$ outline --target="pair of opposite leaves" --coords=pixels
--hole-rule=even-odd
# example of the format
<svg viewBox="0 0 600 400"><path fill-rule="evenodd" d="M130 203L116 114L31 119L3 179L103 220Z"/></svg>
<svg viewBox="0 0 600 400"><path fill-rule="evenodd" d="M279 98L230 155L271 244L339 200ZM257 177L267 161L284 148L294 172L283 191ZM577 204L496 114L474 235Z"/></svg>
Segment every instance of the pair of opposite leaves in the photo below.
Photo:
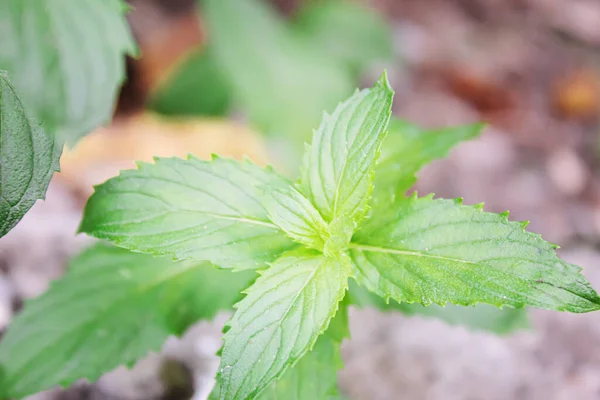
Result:
<svg viewBox="0 0 600 400"><path fill-rule="evenodd" d="M556 258L553 245L524 230L525 224L508 221L507 214L496 215L482 212L482 206L467 207L459 201L402 195L414 183L417 170L433 159L444 155L453 144L477 134L479 126L467 127L450 135L415 135L411 127L394 120L389 130L403 133L391 136L378 165L379 150L389 121L393 94L384 75L372 89L358 91L323 121L307 151L300 182L295 186L270 168L262 169L247 161L241 162L215 157L212 161L169 159L157 159L155 165L141 164L139 170L127 171L100 186L89 200L81 230L131 250L181 259L208 262L222 268L240 270L265 269L247 290L226 330L219 374L219 398L224 399L255 398L315 345L318 337L327 329L345 295L349 277L381 297L401 302L474 304L480 302L518 307L525 305L576 312L598 310L600 299L576 268ZM163 273L143 288L154 287L187 269ZM300 368L302 362L287 372L282 383L290 382L286 377Z"/></svg>
<svg viewBox="0 0 600 400"><path fill-rule="evenodd" d="M384 75L372 89L357 92L330 116L326 115L306 153L300 182L296 187L270 169L260 169L250 163L214 158L211 162L173 159L157 160L156 165L141 165L138 171L125 173L99 187L89 202L82 230L126 248L183 259L205 260L222 268L255 269L270 264L239 304L225 334L220 373L221 399L252 398L283 372L288 365L303 356L327 327L345 293L349 276L384 298L404 302L474 304L478 302L519 307L526 305L577 312L596 310L600 301L578 269L557 259L553 247L538 236L524 231L524 224L508 222L507 216L482 213L482 206L466 207L455 201L402 196L414 182L414 174L422 164L392 151L375 167L390 117L393 93Z"/></svg>

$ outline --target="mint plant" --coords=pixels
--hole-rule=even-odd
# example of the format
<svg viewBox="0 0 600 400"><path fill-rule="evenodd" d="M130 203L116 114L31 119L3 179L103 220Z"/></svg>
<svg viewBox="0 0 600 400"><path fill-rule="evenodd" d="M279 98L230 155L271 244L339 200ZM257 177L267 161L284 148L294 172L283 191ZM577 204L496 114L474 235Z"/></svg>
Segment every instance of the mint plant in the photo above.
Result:
<svg viewBox="0 0 600 400"><path fill-rule="evenodd" d="M557 258L554 245L525 230L527 223L508 221L508 215L483 212L483 205L467 206L460 201L406 194L420 168L434 159L444 156L456 143L476 137L482 125L426 132L396 119L390 122L393 92L384 74L372 88L358 91L323 120L306 152L299 181L291 182L272 168L215 156L209 161L158 157L153 164L142 163L97 187L88 202L80 230L124 248L120 249L101 244L83 254L66 276L41 297L28 303L0 344L0 397L20 397L58 384L67 385L81 378L94 379L120 364L130 365L148 351L158 349L168 334L180 334L193 322L230 307L244 289L225 328L216 385L211 398L223 400L292 398L309 400L337 398L336 371L341 367L340 344L348 334L346 309L349 304L375 304L374 297L385 302L472 306L478 303L519 308L526 306L581 313L600 309L600 299L578 268Z"/></svg>

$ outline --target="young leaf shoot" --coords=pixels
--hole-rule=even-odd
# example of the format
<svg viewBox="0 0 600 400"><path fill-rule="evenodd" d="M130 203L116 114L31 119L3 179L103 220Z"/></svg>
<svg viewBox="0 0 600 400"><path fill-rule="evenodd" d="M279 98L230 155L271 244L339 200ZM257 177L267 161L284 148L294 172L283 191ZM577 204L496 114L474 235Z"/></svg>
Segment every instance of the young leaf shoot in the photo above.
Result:
<svg viewBox="0 0 600 400"><path fill-rule="evenodd" d="M210 399L229 400L287 398L301 400L323 400L339 397L334 377L341 364L339 345L347 333L346 304L373 304L384 308L390 300L399 308L415 303L421 306L453 304L465 306L481 304L519 309L525 306L581 313L600 309L600 298L577 267L557 258L554 245L527 231L525 223L509 221L508 215L483 212L483 205L467 206L459 199L450 200L405 193L414 183L417 171L430 161L445 156L456 143L476 137L482 126L478 125L427 132L401 121L391 119L393 92L384 74L372 88L357 91L330 114L325 114L306 152L299 181L291 182L270 167L261 168L247 160L237 161L216 156L208 162L197 159L156 159L154 164L139 164L138 169L127 171L97 187L86 207L80 230L130 251L103 247L93 250L123 257L119 267L94 268L105 257L73 269L45 295L48 299L31 301L12 325L0 345L0 365L4 375L0 384L6 396L22 396L84 377L93 379L121 363L129 363L158 346L168 333L178 334L194 320L211 317L217 309L228 308L241 288L243 294L226 326L217 383ZM213 273L226 273L231 282L222 303L199 294ZM71 320L51 335L41 335L45 328L85 308L85 318ZM84 303L71 303L44 313L46 304L62 305L69 298L86 298ZM59 369L65 353L75 354L67 369ZM118 291L103 289L102 281L115 282ZM136 331L136 341L111 341L113 337L131 338ZM46 351L49 345L61 346L65 352ZM34 345L26 345L22 337L35 338ZM515 314L515 325L521 324L520 314ZM136 257L146 257L141 267ZM246 273L240 282L232 278ZM110 332L110 339L97 332ZM183 310L171 315L167 310Z"/></svg>

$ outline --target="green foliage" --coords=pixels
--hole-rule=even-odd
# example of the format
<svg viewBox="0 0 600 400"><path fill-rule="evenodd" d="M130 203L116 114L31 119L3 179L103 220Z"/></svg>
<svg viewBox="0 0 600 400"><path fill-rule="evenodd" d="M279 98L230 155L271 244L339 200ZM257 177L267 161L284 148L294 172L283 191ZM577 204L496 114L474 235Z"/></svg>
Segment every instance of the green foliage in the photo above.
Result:
<svg viewBox="0 0 600 400"><path fill-rule="evenodd" d="M391 60L393 53L392 33L389 25L378 12L356 2L340 0L319 1L307 2L300 10L295 20L295 26L298 31L320 46L324 55L335 58L348 68L353 76L358 76L374 62Z"/></svg>
<svg viewBox="0 0 600 400"><path fill-rule="evenodd" d="M57 143L52 135L48 134L27 112L5 73L0 70L0 237L4 236L8 231L14 227L38 199L43 199L53 173L59 169L58 161L63 147Z"/></svg>
<svg viewBox="0 0 600 400"><path fill-rule="evenodd" d="M277 400L281 399L300 400L311 399L342 400L337 387L337 371L343 367L340 351L341 342L345 338L349 337L346 305L342 305L327 330L318 339L312 351L307 354L292 368L288 369L282 377L272 383L258 396L258 400ZM221 389L218 383L209 397L209 400L219 400Z"/></svg>
<svg viewBox="0 0 600 400"><path fill-rule="evenodd" d="M305 2L291 22L278 15L263 1L226 0L210 3L205 0L203 18L208 24L208 48L194 53L181 64L171 78L165 82L153 97L149 105L151 109L167 115L225 115L229 110L232 102L246 112L252 121L267 133L304 139L318 122L323 109L330 109L338 99L349 94L360 75L375 61L392 59L392 37L389 26L377 12L359 4L345 1Z"/></svg>
<svg viewBox="0 0 600 400"><path fill-rule="evenodd" d="M374 202L382 202L386 204L392 203L397 196L403 196L407 190L413 186L417 180L416 174L421 168L435 160L446 157L451 149L462 141L469 140L477 137L483 128L483 124L478 124L431 130L424 130L403 120L392 119L388 128L388 136L382 149L382 153L376 169L376 177L374 197Z"/></svg>
<svg viewBox="0 0 600 400"><path fill-rule="evenodd" d="M275 379L281 376L289 366L298 360L312 348L320 334L326 329L337 310L338 306L344 295L350 270L350 266L345 254L338 258L327 257L314 251L300 250L283 256L270 266L246 292L246 297L236 305L236 312L227 325L218 378L221 390L220 399L241 399L254 398Z"/></svg>
<svg viewBox="0 0 600 400"><path fill-rule="evenodd" d="M80 230L112 241L120 246L157 255L169 255L177 259L191 259L199 261L209 261L222 267L240 269L261 268L287 250L295 247L294 242L281 233L269 219L260 199L262 193L258 187L287 187L289 182L269 168L263 170L249 161L241 163L228 159L216 157L210 162L191 157L185 161L177 158L157 159L155 165L140 163L138 170L129 170L99 186L89 200Z"/></svg>
<svg viewBox="0 0 600 400"><path fill-rule="evenodd" d="M466 206L459 200L433 199L433 195L419 198L415 194L411 198L400 198L393 204L382 205L372 210L372 216L355 235L349 247L349 253L355 268L353 275L358 282L385 299L391 298L399 302L419 302L425 305L435 303L443 305L448 302L461 305L471 305L482 302L498 306L509 305L517 308L529 305L541 308L575 312L587 312L600 309L600 299L580 272L580 268L561 261L554 253L556 246L546 242L538 235L525 231L526 223L510 222L506 213L500 215L483 212L483 205Z"/></svg>
<svg viewBox="0 0 600 400"><path fill-rule="evenodd" d="M112 114L117 91L124 77L124 54L135 52L135 45L131 38L125 19L125 4L120 0L2 0L0 4L0 69L6 70L28 107L43 124L46 130L59 135L61 142L74 143L82 136L109 120Z"/></svg>
<svg viewBox="0 0 600 400"><path fill-rule="evenodd" d="M150 272L152 261L146 262L141 274L125 273L143 282L133 290L127 284L114 302L127 302L145 322L130 317L126 322L142 330L144 340L135 342L136 352L121 350L117 362L132 362L122 355L136 356L158 345L158 335L145 339L147 332L178 333L190 323L167 325L160 310L191 304L184 294L200 283L184 277L198 263L210 262L218 267L236 270L256 269L260 276L244 293L225 329L218 383L211 397L222 400L287 397L308 400L338 397L333 383L336 369L340 367L339 344L347 334L346 304L351 300L359 304L375 304L384 308L390 300L400 303L392 307L419 312L419 308L404 303L472 305L478 303L519 308L527 305L560 311L585 312L600 309L600 299L576 267L557 259L552 245L524 229L526 224L508 221L508 214L483 213L483 205L465 206L461 201L403 195L420 167L432 159L445 155L456 142L476 136L480 126L430 133L393 121L391 145L383 145L383 163L376 165L389 120L393 93L384 74L374 87L356 93L324 119L307 151L300 181L294 185L270 168L260 168L249 162L214 157L211 161L171 159L156 159L154 164L140 164L138 170L127 171L97 187L87 205L81 230L134 251L188 260L159 268L160 272ZM95 321L91 333L66 324L55 331L67 354L77 349L92 358L97 347L90 345L94 331L106 330L118 337L132 332L121 325L129 307L102 308L105 320ZM41 321L60 320L63 315L86 315L72 312L90 307L90 293L104 293L106 287L98 277L75 282L76 270L50 292L60 299L82 297L85 301L44 313ZM44 380L36 368L56 369L55 353L16 351L8 338L0 347L0 354L9 354L22 375L30 372L46 386L66 380L60 373ZM184 285L164 300L147 279L171 287L166 281L171 278ZM102 368L91 361L78 369L79 376L97 376ZM214 304L194 304L185 310L214 313ZM30 335L20 322L8 332L11 338ZM25 316L49 309L41 301L27 306ZM18 387L33 380L10 373L10 385ZM117 283L121 279L118 268L101 270ZM352 278L362 287L347 294L348 278ZM377 189L382 174L391 174L384 189ZM498 321L491 319L479 325L493 330ZM45 336L41 342L48 348Z"/></svg>
<svg viewBox="0 0 600 400"><path fill-rule="evenodd" d="M336 252L348 244L351 235L367 210L367 202L371 193L374 174L374 168L390 117L394 92L389 86L385 73L372 89L358 91L347 101L339 105L331 116L324 115L322 124L314 134L312 146L306 150L302 176L302 189L331 227L330 237L326 245L326 252Z"/></svg>
<svg viewBox="0 0 600 400"><path fill-rule="evenodd" d="M341 344L344 339L349 337L346 306L341 306L326 332L319 337L312 351L302 358L294 367L290 369L278 380L272 383L258 398L262 400L271 400L286 399L293 400L316 399L325 399L330 400L339 399L337 384L337 371L343 367L340 349Z"/></svg>
<svg viewBox="0 0 600 400"><path fill-rule="evenodd" d="M265 188L265 194L262 199L264 205L268 213L269 219L279 227L291 238L308 247L322 251L328 238L328 226L315 206L297 190L290 186L284 188Z"/></svg>
<svg viewBox="0 0 600 400"><path fill-rule="evenodd" d="M195 116L199 115L218 116L226 114L229 108L231 97L229 85L217 63L210 49L203 49L195 52L187 57L168 80L161 85L157 92L153 95L149 105L150 109L165 115L172 115Z"/></svg>
<svg viewBox="0 0 600 400"><path fill-rule="evenodd" d="M230 309L240 295L240 291L253 281L255 274L248 272L234 274L229 271L216 269L205 263L173 263L168 259L133 253L104 244L98 244L84 252L72 262L65 277L53 284L47 293L26 303L24 311L12 322L0 345L0 396L21 397L59 384L68 385L81 378L95 380L102 374L122 364L130 365L150 351L158 351L167 337L173 334L180 335L191 325L201 319L211 319L218 311Z"/></svg>
<svg viewBox="0 0 600 400"><path fill-rule="evenodd" d="M289 23L279 17L266 3L259 0L203 0L203 12L210 35L210 45L217 62L230 85L234 102L246 112L251 121L267 134L292 136L303 140L310 134L310 130L317 124L323 110L331 107L340 99L351 93L354 83L342 64L332 57L324 57L321 49L310 38L297 34Z"/></svg>

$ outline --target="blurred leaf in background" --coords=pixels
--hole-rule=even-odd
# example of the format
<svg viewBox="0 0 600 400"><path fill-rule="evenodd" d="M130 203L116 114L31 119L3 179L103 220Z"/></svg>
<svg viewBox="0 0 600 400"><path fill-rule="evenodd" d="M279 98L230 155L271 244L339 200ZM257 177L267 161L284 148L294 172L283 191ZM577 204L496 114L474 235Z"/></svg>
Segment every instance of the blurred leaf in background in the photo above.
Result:
<svg viewBox="0 0 600 400"><path fill-rule="evenodd" d="M204 0L202 9L208 28L210 44L218 63L229 81L236 105L242 108L252 122L266 134L291 136L302 140L310 135L312 129L317 126L323 110L332 108L339 99L347 97L352 91L355 85L351 77L340 62L333 58L324 57L321 49L309 40L295 32L290 24L277 15L274 9L260 0Z"/></svg>
<svg viewBox="0 0 600 400"><path fill-rule="evenodd" d="M46 131L59 135L60 140L72 145L80 138L111 119L118 90L125 76L125 54L136 53L136 46L131 36L125 17L127 7L122 0L0 0L0 68L7 71L14 85L27 106L44 125Z"/></svg>
<svg viewBox="0 0 600 400"><path fill-rule="evenodd" d="M391 27L380 13L366 6L354 2L341 0L307 2L300 10L295 20L295 27L302 34L321 47L325 55L335 58L346 66L351 73L353 77L357 78L374 62L391 60L393 56L393 47Z"/></svg>
<svg viewBox="0 0 600 400"><path fill-rule="evenodd" d="M175 70L172 76L158 88L151 98L149 106L152 110L165 115L194 116L221 116L227 114L230 104L231 91L228 82L219 67L213 55L209 49L199 49L188 55Z"/></svg>
<svg viewBox="0 0 600 400"><path fill-rule="evenodd" d="M201 12L208 28L208 50L199 50L183 62L171 77L154 95L149 107L161 113L171 115L222 115L229 111L230 102L240 109L258 129L269 135L290 137L300 141L305 140L317 125L324 110L331 110L340 98L347 97L355 87L360 74L373 61L392 58L391 30L380 15L366 7L341 1L309 2L300 10L296 21L287 21L263 0L203 0Z"/></svg>
<svg viewBox="0 0 600 400"><path fill-rule="evenodd" d="M197 320L210 320L220 311L231 309L234 303L241 298L240 291L256 279L253 272L234 273L216 268L207 263L175 263L168 257L154 257L121 249L104 243L100 243L86 250L70 263L68 273L60 280L53 283L49 290L38 298L28 301L24 310L9 327L0 345L0 397L22 397L51 387L57 382L68 385L83 377L93 381L102 374L122 364L130 366L147 352L159 350L169 335L182 335Z"/></svg>

